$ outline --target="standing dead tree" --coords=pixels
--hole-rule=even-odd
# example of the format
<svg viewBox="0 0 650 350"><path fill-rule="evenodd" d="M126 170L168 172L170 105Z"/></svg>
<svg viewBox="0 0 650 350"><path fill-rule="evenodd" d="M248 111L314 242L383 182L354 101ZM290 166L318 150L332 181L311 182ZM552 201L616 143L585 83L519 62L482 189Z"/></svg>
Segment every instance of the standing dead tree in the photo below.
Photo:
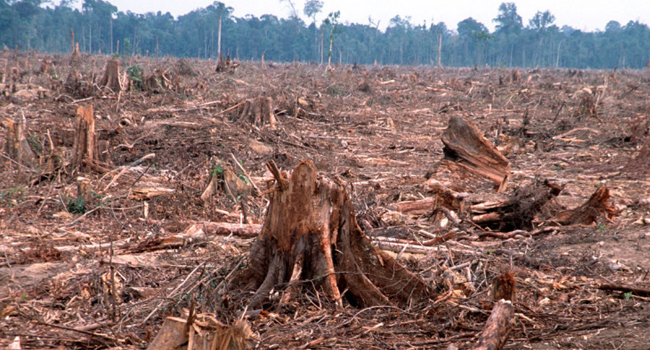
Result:
<svg viewBox="0 0 650 350"><path fill-rule="evenodd" d="M454 116L450 119L448 128L442 134L441 139L444 145L444 150L445 159L477 175L487 178L493 182L497 188L497 192L502 192L506 189L510 175L510 163L497 149L491 142L484 137L476 125L469 121L461 117Z"/></svg>
<svg viewBox="0 0 650 350"><path fill-rule="evenodd" d="M345 187L339 180L319 176L312 161L303 161L294 170L289 180L271 164L277 183L276 187L270 194L270 201L261 233L251 249L247 267L238 274L234 284L247 290L256 290L248 307L253 308L263 307L269 300L271 291L282 291L280 305L291 302L303 286L315 286L321 288L330 300L341 305L343 298L358 306L384 305L394 303L405 305L411 300L423 300L430 296L431 290L422 280L399 264L391 255L374 247L357 224L353 205Z"/></svg>

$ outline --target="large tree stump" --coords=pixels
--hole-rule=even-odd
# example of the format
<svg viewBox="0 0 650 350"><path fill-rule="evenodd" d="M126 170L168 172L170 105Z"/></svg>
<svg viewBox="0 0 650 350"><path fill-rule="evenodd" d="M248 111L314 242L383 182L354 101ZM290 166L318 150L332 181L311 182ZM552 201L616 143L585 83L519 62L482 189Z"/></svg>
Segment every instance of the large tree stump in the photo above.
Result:
<svg viewBox="0 0 650 350"><path fill-rule="evenodd" d="M108 60L103 77L100 81L99 85L107 87L111 89L114 93L120 92L123 88L122 83L120 79L120 66L118 60Z"/></svg>
<svg viewBox="0 0 650 350"><path fill-rule="evenodd" d="M475 174L487 178L493 182L497 188L497 192L502 192L506 189L510 175L510 166L509 162L497 149L491 142L484 137L476 125L469 121L461 117L454 117L450 119L448 128L442 133L441 140L445 146L443 150L445 155L445 159L449 160Z"/></svg>
<svg viewBox="0 0 650 350"><path fill-rule="evenodd" d="M271 290L284 291L280 303L285 303L294 298L302 286L315 286L322 289L329 299L341 305L343 296L354 305L365 306L394 303L404 305L411 299L422 300L430 296L430 289L422 280L406 269L387 253L375 248L359 227L356 221L353 206L345 187L339 180L318 176L312 161L304 161L297 166L285 186L278 186L270 195L270 201L261 233L251 249L247 267L237 276L236 285L256 291L250 303L250 308L263 307L269 300ZM286 181L281 177L280 184ZM345 295L340 294L346 289Z"/></svg>

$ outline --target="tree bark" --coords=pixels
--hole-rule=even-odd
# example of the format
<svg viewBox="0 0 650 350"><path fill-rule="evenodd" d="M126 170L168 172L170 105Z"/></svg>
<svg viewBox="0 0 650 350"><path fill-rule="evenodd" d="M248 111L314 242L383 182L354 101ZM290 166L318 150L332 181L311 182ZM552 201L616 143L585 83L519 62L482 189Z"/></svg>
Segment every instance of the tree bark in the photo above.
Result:
<svg viewBox="0 0 650 350"><path fill-rule="evenodd" d="M339 179L330 179L318 175L312 161L304 161L296 167L287 183L286 191L277 186L270 196L270 202L261 232L250 252L247 266L237 277L235 285L255 292L248 308L257 308L269 305L269 294L272 290L284 292L281 302L288 302L296 297L302 286L313 286L322 290L330 300L340 305L344 297L353 304L360 306L382 305L394 303L405 305L411 300L416 301L426 299L432 292L422 280L406 269L387 253L376 249L358 226L353 206L346 189ZM346 289L345 295L340 294Z"/></svg>
<svg viewBox="0 0 650 350"><path fill-rule="evenodd" d="M449 160L475 174L489 179L495 184L498 192L502 192L506 189L510 175L510 166L509 162L496 148L491 142L484 137L476 125L469 121L461 117L453 117L450 119L448 128L442 134L441 139L445 146L443 150L445 155L445 159Z"/></svg>

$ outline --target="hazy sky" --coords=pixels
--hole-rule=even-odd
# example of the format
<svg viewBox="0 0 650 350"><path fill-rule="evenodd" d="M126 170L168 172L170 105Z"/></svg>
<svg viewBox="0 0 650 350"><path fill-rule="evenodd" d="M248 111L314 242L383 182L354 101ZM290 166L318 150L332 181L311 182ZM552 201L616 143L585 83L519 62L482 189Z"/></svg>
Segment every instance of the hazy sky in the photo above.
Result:
<svg viewBox="0 0 650 350"><path fill-rule="evenodd" d="M456 29L457 23L471 16L492 30L495 28L492 19L497 16L499 5L503 2L515 2L525 25L528 25L528 21L538 11L549 10L556 18L556 23L559 27L566 25L586 31L603 30L608 21L615 20L624 25L631 20L638 20L643 23L650 24L650 0L548 0L544 1L530 0L509 1L497 0L368 0L323 0L324 6L317 19L321 20L330 12L341 10L341 22L368 24L370 16L375 23L380 20L380 27L385 28L396 14L403 18L410 17L410 22L414 24L437 22L445 22L449 29ZM140 13L162 11L177 16L212 4L214 0L107 0L118 7L120 11L130 11ZM234 16L243 17L249 13L258 17L264 14L271 14L284 18L288 17L290 10L288 3L277 0L220 0L234 9ZM305 0L293 0L297 10L304 20L303 7Z"/></svg>

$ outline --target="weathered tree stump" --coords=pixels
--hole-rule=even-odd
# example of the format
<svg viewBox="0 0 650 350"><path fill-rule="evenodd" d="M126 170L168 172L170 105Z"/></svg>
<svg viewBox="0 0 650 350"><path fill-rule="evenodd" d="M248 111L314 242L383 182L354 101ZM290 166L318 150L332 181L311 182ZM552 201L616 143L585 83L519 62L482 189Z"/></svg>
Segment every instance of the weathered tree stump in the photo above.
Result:
<svg viewBox="0 0 650 350"><path fill-rule="evenodd" d="M257 290L250 302L250 308L259 308L268 305L270 291L282 291L281 304L292 300L303 286L321 288L330 300L340 305L344 297L354 305L363 306L394 304L404 305L410 300L423 300L431 294L430 289L422 280L406 269L389 254L373 247L356 222L353 206L345 187L338 179L331 179L318 175L312 161L303 161L294 170L284 190L278 185L270 195L270 201L261 233L251 249L247 267L237 276L235 285L250 290ZM286 180L282 177L280 183Z"/></svg>
<svg viewBox="0 0 650 350"><path fill-rule="evenodd" d="M21 164L32 165L36 162L34 154L25 137L24 132L26 122L24 117L23 117L16 121L11 118L6 118L5 122L5 126L7 129L7 139L5 145L5 151L10 158Z"/></svg>
<svg viewBox="0 0 650 350"><path fill-rule="evenodd" d="M84 167L93 168L97 160L97 152L94 113L93 106L87 107L80 106L77 110L77 124L75 134L74 150L72 164L73 168Z"/></svg>
<svg viewBox="0 0 650 350"><path fill-rule="evenodd" d="M239 114L239 121L244 121L256 126L260 127L268 125L272 128L275 128L276 120L273 110L273 100L269 97L258 97L258 98L247 100L238 108Z"/></svg>
<svg viewBox="0 0 650 350"><path fill-rule="evenodd" d="M453 117L450 119L448 128L442 133L441 140L445 146L443 150L445 155L445 159L451 161L465 169L477 175L487 178L493 182L497 188L497 192L502 192L506 189L510 175L510 166L509 162L497 149L491 142L484 137L476 125L469 121L461 117Z"/></svg>
<svg viewBox="0 0 650 350"><path fill-rule="evenodd" d="M99 85L107 87L111 89L114 93L120 92L123 88L122 83L120 79L120 66L118 60L108 60L103 77L100 81Z"/></svg>
<svg viewBox="0 0 650 350"><path fill-rule="evenodd" d="M616 209L608 203L610 197L609 190L604 186L600 186L585 203L574 209L560 212L551 220L562 225L583 224L587 225L597 221L599 216L604 215L606 219L611 219L612 217L618 215Z"/></svg>

